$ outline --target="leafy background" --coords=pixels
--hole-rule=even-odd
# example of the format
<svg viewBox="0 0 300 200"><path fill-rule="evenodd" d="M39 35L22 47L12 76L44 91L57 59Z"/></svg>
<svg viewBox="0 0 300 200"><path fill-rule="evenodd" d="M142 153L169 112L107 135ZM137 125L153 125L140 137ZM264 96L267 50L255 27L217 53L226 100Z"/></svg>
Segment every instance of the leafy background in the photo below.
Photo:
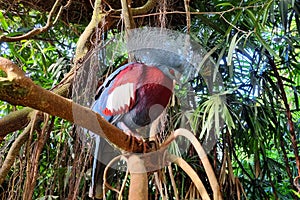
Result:
<svg viewBox="0 0 300 200"><path fill-rule="evenodd" d="M300 120L299 97L300 87L300 45L300 21L299 16L300 2L296 0L242 1L229 1L207 0L205 1L190 1L191 22L187 25L184 14L177 14L174 10L183 10L184 1L174 4L170 1L161 1L154 12L165 10L170 14L136 19L139 24L144 20L142 25L158 25L191 34L209 53L221 75L227 92L214 96L207 93L206 86L200 76L190 81L194 91L199 97L197 104L198 109L193 118L195 133L199 140L204 140L201 130L213 122L208 116L221 115L226 123L219 131L219 139L209 156L219 181L224 199L299 199L298 186L299 167L296 162L298 158ZM74 197L78 199L88 199L88 189L90 182L90 171L92 160L89 150L82 143L72 124L60 118L52 117L39 123L39 128L32 132L22 144L9 171L0 187L0 199L18 199L25 198L24 191L32 191L32 199L64 199ZM87 24L87 21L67 22L62 17L50 29L29 39L12 42L7 42L0 38L0 56L13 60L37 84L47 89L51 89L59 83L72 66L77 41ZM46 25L48 12L22 3L11 7L1 4L0 11L0 36L16 36L24 34L33 29ZM171 199L175 195L171 187L171 175L175 179L180 198L197 198L197 192L189 177L175 165L171 164L173 175L165 174L165 191ZM211 194L210 187L201 162L193 148L186 155L181 155L197 172ZM0 145L0 167L2 165L14 143L24 130L19 130L7 135ZM24 108L0 101L0 116L3 117L13 112ZM183 120L185 112L178 116L180 105L169 112L175 127L179 120ZM157 185L149 182L149 199L158 199ZM122 22L110 28L112 32L122 31ZM227 100L219 105L215 98L220 98L225 95ZM123 175L115 181L115 187L120 187ZM116 199L114 192L110 191L107 198ZM34 177L29 173L33 168L38 171ZM27 181L33 177L37 180L31 184ZM128 186L123 195L126 200ZM1 77L6 76L0 71Z"/></svg>

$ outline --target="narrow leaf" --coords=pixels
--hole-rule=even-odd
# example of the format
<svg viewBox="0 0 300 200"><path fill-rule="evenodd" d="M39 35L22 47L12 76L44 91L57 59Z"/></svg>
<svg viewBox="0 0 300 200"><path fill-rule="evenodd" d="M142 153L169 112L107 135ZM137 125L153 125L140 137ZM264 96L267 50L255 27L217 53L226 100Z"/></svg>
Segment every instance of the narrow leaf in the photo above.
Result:
<svg viewBox="0 0 300 200"><path fill-rule="evenodd" d="M225 52L226 48L226 45L221 51L219 55L219 57L215 66L214 71L213 78L213 82L217 81L216 80L217 74L219 71L219 66Z"/></svg>
<svg viewBox="0 0 300 200"><path fill-rule="evenodd" d="M0 12L0 21L3 29L6 31L8 30L8 25L1 11Z"/></svg>
<svg viewBox="0 0 300 200"><path fill-rule="evenodd" d="M279 4L280 11L282 23L285 33L287 31L288 11L288 7L287 3L288 4L285 0L281 0Z"/></svg>
<svg viewBox="0 0 300 200"><path fill-rule="evenodd" d="M198 72L199 72L206 61L220 46L224 43L221 43L219 44L212 49L205 55L201 61L198 66Z"/></svg>
<svg viewBox="0 0 300 200"><path fill-rule="evenodd" d="M266 42L259 34L255 32L255 34L260 43L264 46L264 48L268 50L271 55L278 59L280 59L280 58L276 53Z"/></svg>
<svg viewBox="0 0 300 200"><path fill-rule="evenodd" d="M234 7L231 3L228 2L222 3L215 5L220 7L223 6L227 6Z"/></svg>
<svg viewBox="0 0 300 200"><path fill-rule="evenodd" d="M233 37L230 44L228 52L228 66L231 66L232 64L232 62L233 52L236 46L236 40L239 32L237 32Z"/></svg>

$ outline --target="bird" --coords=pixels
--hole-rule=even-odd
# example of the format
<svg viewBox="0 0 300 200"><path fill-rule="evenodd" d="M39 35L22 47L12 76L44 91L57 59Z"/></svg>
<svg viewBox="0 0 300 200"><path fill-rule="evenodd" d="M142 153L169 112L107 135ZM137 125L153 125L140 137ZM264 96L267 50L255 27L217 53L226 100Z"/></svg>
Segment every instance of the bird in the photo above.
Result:
<svg viewBox="0 0 300 200"><path fill-rule="evenodd" d="M100 114L106 120L128 134L138 137L145 137L145 134L140 133L146 130L142 128L148 125L160 116L167 106L173 93L174 81L179 76L178 72L169 66L161 65L151 65L138 62L131 62L120 67L106 78L106 79L102 85L98 90L95 101L92 107L92 110ZM101 199L103 195L102 183L103 185L103 172L106 166L102 163L108 163L110 159L120 154L119 152L104 139L97 135L95 135L95 144L94 159L92 169L92 184L90 190L90 196ZM113 169L111 169L111 174L113 174Z"/></svg>

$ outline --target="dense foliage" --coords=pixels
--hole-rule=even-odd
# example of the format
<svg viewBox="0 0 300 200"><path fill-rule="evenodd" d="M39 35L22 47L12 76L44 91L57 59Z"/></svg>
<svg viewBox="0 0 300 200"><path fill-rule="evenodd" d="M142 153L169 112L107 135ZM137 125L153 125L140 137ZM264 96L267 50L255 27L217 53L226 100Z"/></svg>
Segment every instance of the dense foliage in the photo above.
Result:
<svg viewBox="0 0 300 200"><path fill-rule="evenodd" d="M179 24L176 28L172 22L172 28L191 35L210 55L215 67L220 72L223 84L220 94L211 95L206 91L207 85L200 76L190 81L194 91L198 96L197 109L190 121L194 126L195 134L201 142L207 138L203 130L209 126L215 126L214 116L218 116L226 122L219 130L217 143L209 155L221 188L224 199L236 199L240 197L250 199L296 199L300 197L298 192L300 188L298 178L300 174L299 141L300 119L299 99L300 87L300 18L300 2L289 0L249 1L211 1L191 1L189 6L191 17L190 26ZM0 199L21 199L24 191L33 190L33 199L64 199L75 194L81 199L87 199L90 180L91 159L88 148L82 144L80 136L69 122L55 117L46 117L43 122L38 122L39 128L28 136L27 141L20 149L15 161L0 188ZM72 23L67 24L61 19L45 32L28 39L12 42L1 41L1 36L16 36L25 34L33 28L43 27L47 22L47 13L21 6L22 10L17 13L0 8L0 56L8 58L18 64L35 83L47 89L51 89L59 83L72 66L77 40L85 25ZM181 200L185 198L196 198L195 188L188 177L177 166L171 164ZM193 148L187 154L182 156L197 172L210 193L211 191L203 167ZM24 130L20 130L6 136L0 145L0 165L1 167L13 143ZM0 101L0 116L3 117L12 112L23 108ZM165 178L169 197L174 196L171 186L171 175L166 173ZM158 195L157 188L151 183L149 188L151 199L155 199ZM183 120L182 116L175 115L180 111L180 106L175 108L173 124L177 124L177 120ZM172 20L172 16L181 15L170 10L164 21ZM28 177L34 177L38 180L33 186L28 183ZM36 168L38 174L30 175L30 168ZM118 188L122 183L122 179L118 179L115 184ZM110 29L117 33L121 27L117 26ZM5 78L5 74L0 72L0 76ZM128 187L123 194L128 194ZM108 193L113 197L113 191Z"/></svg>

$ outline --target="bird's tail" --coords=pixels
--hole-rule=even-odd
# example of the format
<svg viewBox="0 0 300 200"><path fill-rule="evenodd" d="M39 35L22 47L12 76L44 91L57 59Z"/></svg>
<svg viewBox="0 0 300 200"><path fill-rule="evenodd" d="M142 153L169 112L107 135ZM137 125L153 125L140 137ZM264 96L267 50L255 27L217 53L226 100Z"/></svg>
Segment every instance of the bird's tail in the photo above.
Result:
<svg viewBox="0 0 300 200"><path fill-rule="evenodd" d="M89 196L94 198L97 199L102 199L104 194L103 187L104 182L103 178L104 174L104 171L107 166L106 164L108 164L111 159L118 155L118 153L103 137L102 139L99 135L95 136L95 144L94 157L92 169L92 181L89 193ZM106 176L106 180L108 180L108 181L114 177L115 171L113 168L109 168Z"/></svg>

